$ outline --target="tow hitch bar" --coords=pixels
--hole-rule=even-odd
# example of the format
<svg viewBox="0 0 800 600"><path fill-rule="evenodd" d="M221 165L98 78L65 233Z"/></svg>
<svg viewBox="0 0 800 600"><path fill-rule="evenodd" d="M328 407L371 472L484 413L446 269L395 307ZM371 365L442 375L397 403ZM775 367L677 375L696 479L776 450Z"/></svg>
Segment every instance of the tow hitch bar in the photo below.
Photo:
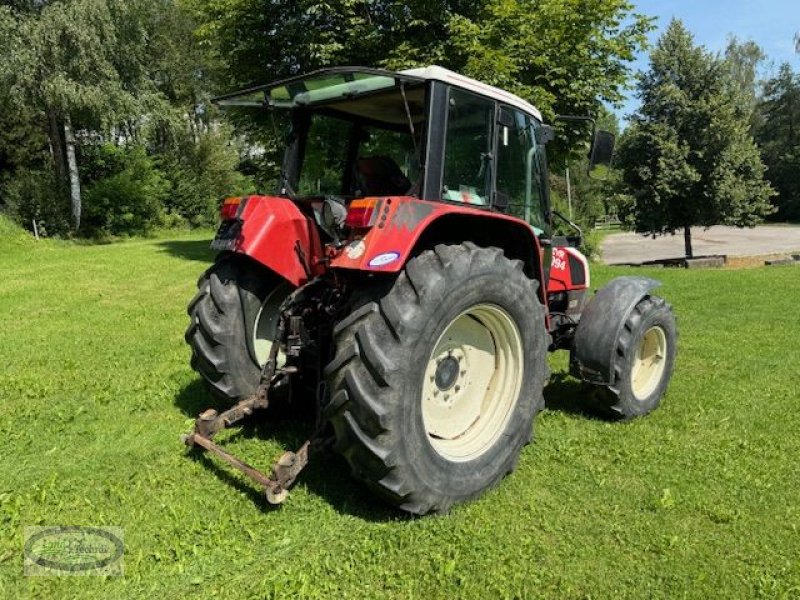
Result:
<svg viewBox="0 0 800 600"><path fill-rule="evenodd" d="M269 476L236 457L212 441L214 434L223 429L230 427L255 410L266 408L268 404L266 396L257 392L219 415L214 409L207 409L197 418L192 432L181 436L181 440L188 446L198 446L213 453L246 475L264 488L267 500L271 504L280 504L287 498L289 489L308 462L310 453L319 448L317 436L313 436L294 452L288 450L273 465Z"/></svg>
<svg viewBox="0 0 800 600"><path fill-rule="evenodd" d="M309 461L309 455L324 446L325 442L320 435L319 421L316 432L294 452L286 451L273 465L269 476L236 457L212 441L214 435L221 430L232 426L259 409L266 409L269 403L268 394L271 389L297 370L293 367L288 367L278 370L278 374L275 369L278 344L274 343L269 358L264 366L259 386L253 394L222 413L212 409L207 409L196 419L194 427L190 433L181 435L181 441L190 447L198 446L213 453L246 475L264 488L267 501L274 505L283 503L288 496L289 489ZM285 331L286 318L279 318L276 339L281 339ZM290 335L299 324L295 319L290 319Z"/></svg>

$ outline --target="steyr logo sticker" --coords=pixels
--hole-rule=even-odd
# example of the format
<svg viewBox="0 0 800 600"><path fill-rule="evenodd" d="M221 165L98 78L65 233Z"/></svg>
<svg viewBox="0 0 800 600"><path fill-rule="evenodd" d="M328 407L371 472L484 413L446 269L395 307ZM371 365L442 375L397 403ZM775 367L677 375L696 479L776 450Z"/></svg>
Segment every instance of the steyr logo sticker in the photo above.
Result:
<svg viewBox="0 0 800 600"><path fill-rule="evenodd" d="M371 259L368 263L370 267L379 267L387 265L399 259L401 253L392 251L392 252L383 253L376 256Z"/></svg>

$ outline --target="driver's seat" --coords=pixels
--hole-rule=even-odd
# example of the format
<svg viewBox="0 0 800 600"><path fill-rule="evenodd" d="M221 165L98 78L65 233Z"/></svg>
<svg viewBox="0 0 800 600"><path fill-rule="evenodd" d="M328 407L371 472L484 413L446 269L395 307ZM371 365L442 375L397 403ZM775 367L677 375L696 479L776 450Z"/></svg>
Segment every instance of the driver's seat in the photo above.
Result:
<svg viewBox="0 0 800 600"><path fill-rule="evenodd" d="M357 159L355 166L355 177L358 188L363 196L402 195L407 195L412 188L412 184L394 160L387 156L371 156Z"/></svg>

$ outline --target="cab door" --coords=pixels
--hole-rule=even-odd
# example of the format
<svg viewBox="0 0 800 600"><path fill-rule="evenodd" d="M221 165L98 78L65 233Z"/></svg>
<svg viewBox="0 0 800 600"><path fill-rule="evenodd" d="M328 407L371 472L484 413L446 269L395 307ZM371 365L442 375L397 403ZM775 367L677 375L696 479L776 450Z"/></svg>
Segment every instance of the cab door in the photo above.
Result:
<svg viewBox="0 0 800 600"><path fill-rule="evenodd" d="M507 213L527 222L540 240L546 285L552 259L550 227L548 211L546 158L544 154L544 145L537 143L536 128L540 125L536 119L517 109L506 106L500 106L497 120L495 188L494 205Z"/></svg>

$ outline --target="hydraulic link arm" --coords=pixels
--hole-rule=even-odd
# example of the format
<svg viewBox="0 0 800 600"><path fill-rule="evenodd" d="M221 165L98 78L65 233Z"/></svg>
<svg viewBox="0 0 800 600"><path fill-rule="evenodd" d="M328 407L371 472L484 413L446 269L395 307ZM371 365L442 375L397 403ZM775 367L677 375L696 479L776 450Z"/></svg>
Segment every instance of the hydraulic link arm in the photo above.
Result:
<svg viewBox="0 0 800 600"><path fill-rule="evenodd" d="M288 365L277 369L277 356L282 341L286 341L287 355L297 357L303 338L307 335L300 316L294 314L294 309L303 302L308 288L317 284L321 281L317 279L297 289L287 298L282 307L269 357L262 370L259 384L255 392L221 414L213 409L208 409L199 415L192 431L181 436L181 441L190 447L198 447L213 453L263 487L269 504L280 504L287 498L289 489L308 462L311 454L326 445L329 440L323 438L321 424L318 418L314 434L295 451L286 451L273 465L269 475L265 474L227 451L213 441L214 435L220 431L235 425L258 409L266 409L269 404L269 395L272 390L289 384L289 377L297 371L297 367Z"/></svg>

